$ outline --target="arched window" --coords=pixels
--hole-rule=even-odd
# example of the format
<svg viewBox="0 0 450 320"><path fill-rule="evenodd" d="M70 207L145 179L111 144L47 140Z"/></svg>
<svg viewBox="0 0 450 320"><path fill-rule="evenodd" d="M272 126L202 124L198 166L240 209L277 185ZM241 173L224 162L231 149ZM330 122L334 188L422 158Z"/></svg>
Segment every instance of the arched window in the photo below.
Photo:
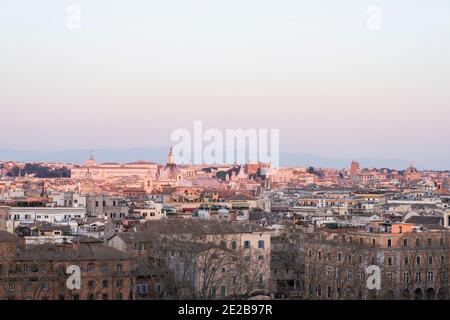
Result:
<svg viewBox="0 0 450 320"><path fill-rule="evenodd" d="M87 268L87 272L95 272L95 264L91 262L89 264L88 262Z"/></svg>

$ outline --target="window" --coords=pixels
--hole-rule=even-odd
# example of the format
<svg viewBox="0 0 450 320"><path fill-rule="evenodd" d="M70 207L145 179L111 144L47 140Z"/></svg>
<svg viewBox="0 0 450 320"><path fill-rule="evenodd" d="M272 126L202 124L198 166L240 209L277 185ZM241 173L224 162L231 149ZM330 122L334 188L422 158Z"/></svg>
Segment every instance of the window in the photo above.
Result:
<svg viewBox="0 0 450 320"><path fill-rule="evenodd" d="M259 274L258 280L258 284L260 289L264 288L264 279L263 274Z"/></svg>
<svg viewBox="0 0 450 320"><path fill-rule="evenodd" d="M244 242L244 248L246 249L250 249L251 242L247 240L245 241Z"/></svg>
<svg viewBox="0 0 450 320"><path fill-rule="evenodd" d="M440 246L444 246L444 239L442 238L440 238Z"/></svg>
<svg viewBox="0 0 450 320"><path fill-rule="evenodd" d="M388 257L388 266L392 266L393 265L393 261L392 257Z"/></svg>
<svg viewBox="0 0 450 320"><path fill-rule="evenodd" d="M427 281L429 282L433 282L434 280L434 275L432 271L429 271L427 274Z"/></svg>
<svg viewBox="0 0 450 320"><path fill-rule="evenodd" d="M34 263L31 267L31 272L35 273L40 272L41 269L39 265L35 264Z"/></svg>
<svg viewBox="0 0 450 320"><path fill-rule="evenodd" d="M352 281L353 279L353 274L351 270L348 270L347 275L347 280Z"/></svg>
<svg viewBox="0 0 450 320"><path fill-rule="evenodd" d="M237 241L233 240L231 244L232 244L232 248L233 250L237 249Z"/></svg>
<svg viewBox="0 0 450 320"><path fill-rule="evenodd" d="M318 259L320 260L322 256L321 253L321 251L318 251Z"/></svg>
<svg viewBox="0 0 450 320"><path fill-rule="evenodd" d="M108 300L108 294L107 293L103 293L102 296L102 300Z"/></svg>
<svg viewBox="0 0 450 320"><path fill-rule="evenodd" d="M15 284L13 283L9 283L8 286L8 291L10 292L14 292L15 290Z"/></svg>
<svg viewBox="0 0 450 320"><path fill-rule="evenodd" d="M45 283L42 283L42 290L44 291L48 291L49 287L48 283L47 282L43 282Z"/></svg>
<svg viewBox="0 0 450 320"><path fill-rule="evenodd" d="M88 296L88 300L95 300L95 298L94 294L90 293Z"/></svg>
<svg viewBox="0 0 450 320"><path fill-rule="evenodd" d="M408 246L408 239L403 239L403 246L406 247Z"/></svg>
<svg viewBox="0 0 450 320"><path fill-rule="evenodd" d="M420 283L421 281L421 272L416 272L416 283Z"/></svg>
<svg viewBox="0 0 450 320"><path fill-rule="evenodd" d="M80 300L80 298L79 294L74 294L73 296L73 300Z"/></svg>
<svg viewBox="0 0 450 320"><path fill-rule="evenodd" d="M433 257L431 256L429 256L428 261L429 265L432 265L433 263Z"/></svg>
<svg viewBox="0 0 450 320"><path fill-rule="evenodd" d="M211 298L214 299L216 298L216 287L214 286L212 287L211 288Z"/></svg>
<svg viewBox="0 0 450 320"><path fill-rule="evenodd" d="M103 273L107 273L109 270L109 268L107 264L102 264L101 269L101 270Z"/></svg>
<svg viewBox="0 0 450 320"><path fill-rule="evenodd" d="M360 264L363 263L363 259L361 255L359 257L359 262Z"/></svg>
<svg viewBox="0 0 450 320"><path fill-rule="evenodd" d="M25 291L29 292L32 291L32 283L30 282L28 282L25 287Z"/></svg>
<svg viewBox="0 0 450 320"><path fill-rule="evenodd" d="M409 272L405 272L403 275L403 279L404 283L408 284L409 282L410 284L410 276Z"/></svg>
<svg viewBox="0 0 450 320"><path fill-rule="evenodd" d="M331 277L332 273L332 268L331 266L327 266L326 269L326 276Z"/></svg>
<svg viewBox="0 0 450 320"><path fill-rule="evenodd" d="M87 268L87 272L95 272L95 264L93 263L88 263Z"/></svg>
<svg viewBox="0 0 450 320"><path fill-rule="evenodd" d="M363 244L364 242L363 238L360 238L359 241L360 244Z"/></svg>
<svg viewBox="0 0 450 320"><path fill-rule="evenodd" d="M420 239L417 238L415 242L416 246L420 246Z"/></svg>
<svg viewBox="0 0 450 320"><path fill-rule="evenodd" d="M409 260L407 256L405 256L404 259L404 265L408 265L409 264Z"/></svg>
<svg viewBox="0 0 450 320"><path fill-rule="evenodd" d="M119 288L123 288L123 279L117 279L116 282L116 287Z"/></svg>
<svg viewBox="0 0 450 320"><path fill-rule="evenodd" d="M264 240L259 240L258 243L258 248L260 249L264 249L265 245Z"/></svg>
<svg viewBox="0 0 450 320"><path fill-rule="evenodd" d="M103 280L102 283L102 287L104 288L108 288L108 280Z"/></svg>
<svg viewBox="0 0 450 320"><path fill-rule="evenodd" d="M156 284L156 288L155 289L157 293L157 294L161 294L162 290L161 288L161 284L157 283L159 284Z"/></svg>
<svg viewBox="0 0 450 320"><path fill-rule="evenodd" d="M359 270L358 273L358 278L359 280L363 280L365 277L365 271L361 270Z"/></svg>
<svg viewBox="0 0 450 320"><path fill-rule="evenodd" d="M88 283L88 287L89 289L93 289L95 285L95 282L93 280L89 280Z"/></svg>
<svg viewBox="0 0 450 320"><path fill-rule="evenodd" d="M392 247L392 240L390 239L387 240L387 245L388 247Z"/></svg>
<svg viewBox="0 0 450 320"><path fill-rule="evenodd" d="M116 269L117 272L120 273L123 271L123 267L122 264L117 264Z"/></svg>
<svg viewBox="0 0 450 320"><path fill-rule="evenodd" d="M392 282L392 277L393 279L392 272L387 272L387 278L388 282Z"/></svg>
<svg viewBox="0 0 450 320"><path fill-rule="evenodd" d="M258 260L264 260L264 256L263 255L259 255Z"/></svg>
<svg viewBox="0 0 450 320"><path fill-rule="evenodd" d="M428 238L427 241L428 246L431 246L432 244L432 239L430 238Z"/></svg>
<svg viewBox="0 0 450 320"><path fill-rule="evenodd" d="M321 297L322 294L321 287L319 284L317 287L317 296L320 297Z"/></svg>
<svg viewBox="0 0 450 320"><path fill-rule="evenodd" d="M134 245L134 249L137 251L141 251L145 250L145 244L140 242L136 242Z"/></svg>
<svg viewBox="0 0 450 320"><path fill-rule="evenodd" d="M327 298L330 299L332 298L332 289L329 285L327 288Z"/></svg>
<svg viewBox="0 0 450 320"><path fill-rule="evenodd" d="M227 287L223 286L221 288L221 298L224 299L225 299L226 295L226 288Z"/></svg>
<svg viewBox="0 0 450 320"><path fill-rule="evenodd" d="M376 240L374 239L372 239L372 245L375 246L376 242Z"/></svg>
<svg viewBox="0 0 450 320"><path fill-rule="evenodd" d="M337 256L337 261L340 262L342 257L341 253L338 253Z"/></svg>
<svg viewBox="0 0 450 320"><path fill-rule="evenodd" d="M417 256L416 259L416 264L419 265L421 264L421 260L420 256Z"/></svg>
<svg viewBox="0 0 450 320"><path fill-rule="evenodd" d="M123 295L120 291L118 294L117 292L116 299L117 300L122 300L123 299Z"/></svg>

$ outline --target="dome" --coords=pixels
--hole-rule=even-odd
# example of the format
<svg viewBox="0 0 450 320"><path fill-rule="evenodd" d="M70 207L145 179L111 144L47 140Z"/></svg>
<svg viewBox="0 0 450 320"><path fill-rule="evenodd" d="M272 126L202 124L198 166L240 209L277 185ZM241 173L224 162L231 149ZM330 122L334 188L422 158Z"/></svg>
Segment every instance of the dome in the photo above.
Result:
<svg viewBox="0 0 450 320"><path fill-rule="evenodd" d="M165 181L177 181L181 179L182 175L181 176L181 171L175 163L174 160L174 156L172 150L172 148L170 148L170 153L169 151L167 163L163 169L159 171L159 179Z"/></svg>
<svg viewBox="0 0 450 320"><path fill-rule="evenodd" d="M180 170L177 166L176 164L167 164L164 168L160 173L159 178L162 180L177 180L179 179L181 175L181 171Z"/></svg>
<svg viewBox="0 0 450 320"><path fill-rule="evenodd" d="M420 172L411 164L409 168L406 169L405 174L415 174Z"/></svg>

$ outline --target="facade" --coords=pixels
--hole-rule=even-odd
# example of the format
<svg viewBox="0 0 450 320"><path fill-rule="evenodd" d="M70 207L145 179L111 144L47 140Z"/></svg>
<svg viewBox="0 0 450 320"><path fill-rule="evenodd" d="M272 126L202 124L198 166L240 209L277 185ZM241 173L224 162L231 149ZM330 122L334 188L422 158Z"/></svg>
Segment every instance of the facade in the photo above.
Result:
<svg viewBox="0 0 450 320"><path fill-rule="evenodd" d="M124 177L131 177L135 176L141 179L145 179L149 177L154 178L156 177L158 170L158 165L154 163L141 161L133 163L122 164L114 163L103 163L97 164L93 158L85 162L84 166L78 167L73 167L71 170L71 178L82 180L86 179L103 180L108 178L117 177L121 178Z"/></svg>
<svg viewBox="0 0 450 320"><path fill-rule="evenodd" d="M37 246L22 250L8 259L2 256L0 262L2 266L0 280L0 299L5 300L127 300L132 298L134 278L131 259L127 254L101 245L84 245L77 248L61 246L57 247ZM69 278L68 268L73 265L81 268L81 280L80 289L70 289L67 284Z"/></svg>
<svg viewBox="0 0 450 320"><path fill-rule="evenodd" d="M372 232L345 230L331 230L320 232L315 236L302 238L304 244L305 274L305 298L310 299L347 299L444 299L448 299L449 279L448 281L450 252L450 231L446 230L423 232L415 232L410 224L392 225L392 229L388 232ZM378 266L381 270L381 290L370 290L367 286L367 279L366 268L372 265Z"/></svg>
<svg viewBox="0 0 450 320"><path fill-rule="evenodd" d="M166 289L168 293L172 292L172 298L218 299L245 296L257 291L267 293L270 289L270 251L271 231L260 227L241 224L221 223L188 219L166 219L157 221L150 221L139 228L136 232L118 233L108 239L108 245L116 249L135 255L152 264L163 266L170 271L171 282L166 282Z"/></svg>
<svg viewBox="0 0 450 320"><path fill-rule="evenodd" d="M144 220L156 220L164 218L166 216L164 212L163 211L163 206L161 203L157 203L152 201L147 201L143 206L142 208L136 209L135 209L133 213L138 214L139 218L143 219Z"/></svg>
<svg viewBox="0 0 450 320"><path fill-rule="evenodd" d="M94 217L106 220L122 219L128 217L129 213L129 210L125 202L119 198L105 195L86 195L86 209L88 217Z"/></svg>
<svg viewBox="0 0 450 320"><path fill-rule="evenodd" d="M6 218L5 226L7 231L13 233L18 226L30 224L37 222L46 222L52 224L60 224L71 225L72 221L76 233L76 228L77 224L74 220L83 220L86 216L86 208L58 207L1 207L0 211L3 211Z"/></svg>

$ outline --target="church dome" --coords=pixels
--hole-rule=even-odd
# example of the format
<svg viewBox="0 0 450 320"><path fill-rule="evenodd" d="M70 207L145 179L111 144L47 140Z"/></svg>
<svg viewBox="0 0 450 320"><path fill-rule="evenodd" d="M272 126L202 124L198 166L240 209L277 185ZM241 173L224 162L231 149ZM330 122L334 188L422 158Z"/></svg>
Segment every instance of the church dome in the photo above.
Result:
<svg viewBox="0 0 450 320"><path fill-rule="evenodd" d="M166 164L166 165L162 170L160 173L160 179L163 180L178 180L181 174L181 172L179 168L178 168L176 164Z"/></svg>
<svg viewBox="0 0 450 320"><path fill-rule="evenodd" d="M411 164L409 168L406 169L405 174L416 174L420 172Z"/></svg>
<svg viewBox="0 0 450 320"><path fill-rule="evenodd" d="M171 148L168 156L168 160L166 166L160 171L159 178L161 180L170 180L174 181L182 179L181 178L181 171L178 167L174 162L174 158L173 153Z"/></svg>

